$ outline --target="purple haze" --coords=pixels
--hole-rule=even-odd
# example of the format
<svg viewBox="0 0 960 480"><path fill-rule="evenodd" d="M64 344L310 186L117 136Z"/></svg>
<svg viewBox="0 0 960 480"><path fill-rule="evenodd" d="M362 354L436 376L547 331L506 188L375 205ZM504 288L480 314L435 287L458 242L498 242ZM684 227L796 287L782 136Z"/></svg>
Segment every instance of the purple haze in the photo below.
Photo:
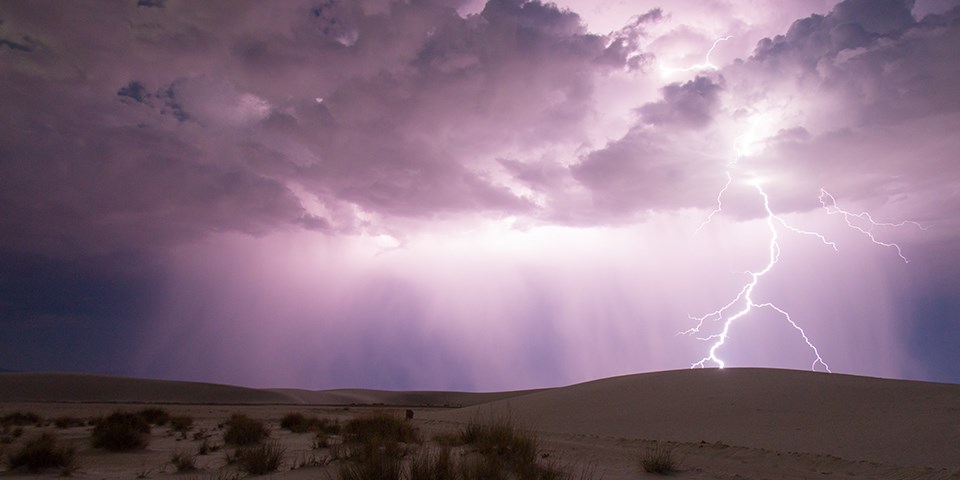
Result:
<svg viewBox="0 0 960 480"><path fill-rule="evenodd" d="M750 181L761 182L775 211L798 229L815 230L836 243L838 252L809 237L781 231L781 261L755 292L791 312L835 372L960 382L960 222L960 135L960 2L948 0L744 1L654 1L376 0L263 3L129 0L109 2L0 2L0 327L0 369L73 370L266 386L416 388L486 390L557 385L617 374L687 367L703 357L710 344L677 334L736 296L747 271L763 268L768 240L763 208ZM811 353L795 330L771 312L758 312L737 321L721 354L730 366L810 367ZM908 263L824 211L817 196L823 187L851 212L869 211L879 222L917 221L928 229L875 227L876 239L899 244ZM701 230L739 148L743 152L720 214ZM727 35L702 69L671 71L702 63L714 40Z"/></svg>

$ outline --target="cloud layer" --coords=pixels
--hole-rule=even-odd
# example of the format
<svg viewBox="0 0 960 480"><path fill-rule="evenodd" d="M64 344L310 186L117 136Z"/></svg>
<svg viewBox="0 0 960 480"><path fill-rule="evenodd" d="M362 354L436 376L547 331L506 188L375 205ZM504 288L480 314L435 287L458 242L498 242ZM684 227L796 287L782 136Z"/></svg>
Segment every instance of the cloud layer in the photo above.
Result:
<svg viewBox="0 0 960 480"><path fill-rule="evenodd" d="M783 259L798 283L774 277L767 296L792 303L824 340L837 358L842 371L959 380L960 373L941 366L954 353L918 358L915 350L940 351L926 328L944 328L960 309L952 298L960 287L955 267L939 260L957 251L960 172L953 161L958 148L960 10L954 2L888 0L759 4L720 1L633 5L628 15L606 14L624 6L515 0L395 2L391 0L205 3L134 0L59 4L7 2L0 5L0 212L0 312L11 329L0 361L14 368L60 368L42 325L69 325L77 338L56 343L86 369L102 371L132 361L139 373L262 384L282 367L255 367L236 352L289 352L280 362L290 384L493 388L564 382L627 371L685 367L704 345L672 334L687 327L687 315L711 310L724 300L763 255L762 207L750 183L731 183L718 221L690 239L713 207L729 173L764 184L773 208L801 227L827 232L850 262L801 239L791 244L802 261ZM890 221L910 219L932 228L924 232L878 228L876 235L908 246L916 269L906 271L889 249L871 244L821 208L821 187L850 210L869 210ZM744 332L736 363L805 367L807 352L760 320ZM844 302L812 265L837 268L829 276L862 283L846 292L872 304ZM108 331L116 332L100 359L87 346ZM501 363L482 369L493 350L503 351ZM208 345L224 337L248 350ZM727 34L708 60L703 57L715 39Z"/></svg>

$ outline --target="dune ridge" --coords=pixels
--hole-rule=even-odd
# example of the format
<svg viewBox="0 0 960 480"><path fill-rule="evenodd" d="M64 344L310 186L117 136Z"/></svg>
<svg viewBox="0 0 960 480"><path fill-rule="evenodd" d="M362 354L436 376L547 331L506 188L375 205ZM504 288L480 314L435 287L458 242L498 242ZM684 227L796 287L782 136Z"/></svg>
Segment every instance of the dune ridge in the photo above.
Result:
<svg viewBox="0 0 960 480"><path fill-rule="evenodd" d="M462 424L483 416L510 416L527 428L547 434L585 438L670 441L694 445L702 443L760 449L764 451L836 456L851 461L864 461L887 465L960 468L960 385L759 368L732 368L657 372L607 378L564 387L525 391L482 393L430 391L405 392L356 389L313 391L289 389L258 389L212 384L59 373L0 373L0 403L59 402L284 405L321 405L446 406L463 408L427 409L417 413L416 419L437 424Z"/></svg>
<svg viewBox="0 0 960 480"><path fill-rule="evenodd" d="M707 442L802 453L820 454L893 465L918 465L956 469L960 460L960 385L923 382L788 370L751 368L667 371L607 378L463 409L428 414L429 419L464 422L476 417L507 415L520 421L529 429L552 433L663 440L692 443Z"/></svg>

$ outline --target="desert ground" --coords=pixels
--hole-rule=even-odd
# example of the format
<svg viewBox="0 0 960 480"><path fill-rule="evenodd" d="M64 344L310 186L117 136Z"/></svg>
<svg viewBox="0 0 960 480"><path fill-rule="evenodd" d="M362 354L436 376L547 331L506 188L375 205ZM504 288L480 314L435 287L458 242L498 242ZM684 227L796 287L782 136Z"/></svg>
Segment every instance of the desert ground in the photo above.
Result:
<svg viewBox="0 0 960 480"><path fill-rule="evenodd" d="M477 426L504 425L535 443L534 471L508 466L489 474L473 472L474 478L520 478L621 479L656 478L664 474L648 472L641 463L657 452L666 455L673 469L670 478L711 479L797 479L820 478L960 479L960 385L931 383L772 369L708 369L649 373L603 379L559 388L495 393L256 389L220 385L73 374L37 373L0 373L0 476L7 478L55 478L64 474L83 479L230 479L254 476L237 463L238 447L226 443L232 415L241 414L267 427L267 443L282 448L278 468L262 478L339 479L359 460L350 454L351 421L387 416L416 433L416 441L405 437L396 451L401 478L411 478L410 463L447 451L457 464L477 463L488 455L501 455L498 465L510 465L511 452L490 453L464 433ZM92 440L99 423L118 410L132 414L146 410L192 420L191 425L175 427L169 420L158 421L145 436L146 445L122 452L94 446ZM49 467L33 472L11 460L45 432L54 435L58 446L75 451L69 467ZM315 421L298 430L282 426L293 413ZM193 471L174 460L189 458ZM378 442L380 453L394 451Z"/></svg>

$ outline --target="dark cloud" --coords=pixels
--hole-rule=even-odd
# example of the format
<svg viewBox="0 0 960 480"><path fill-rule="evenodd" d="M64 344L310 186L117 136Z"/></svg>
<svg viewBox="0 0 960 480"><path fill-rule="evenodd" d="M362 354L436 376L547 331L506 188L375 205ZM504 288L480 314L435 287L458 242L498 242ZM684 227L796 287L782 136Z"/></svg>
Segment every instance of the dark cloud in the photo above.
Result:
<svg viewBox="0 0 960 480"><path fill-rule="evenodd" d="M713 116L720 105L719 96L722 86L710 78L702 76L698 76L693 80L683 83L674 83L662 88L663 100L646 104L639 108L639 112L646 123L657 125L673 126L683 128L701 128L710 124Z"/></svg>
<svg viewBox="0 0 960 480"><path fill-rule="evenodd" d="M706 198L696 192L705 184L709 184L713 175L719 181L719 171L711 167L708 159L697 155L684 155L672 150L669 141L658 137L656 133L640 127L602 149L592 152L571 168L573 176L591 191L596 210L605 212L606 216L596 218L601 222L614 221L618 218L631 219L653 210L692 207L691 202L705 202Z"/></svg>

